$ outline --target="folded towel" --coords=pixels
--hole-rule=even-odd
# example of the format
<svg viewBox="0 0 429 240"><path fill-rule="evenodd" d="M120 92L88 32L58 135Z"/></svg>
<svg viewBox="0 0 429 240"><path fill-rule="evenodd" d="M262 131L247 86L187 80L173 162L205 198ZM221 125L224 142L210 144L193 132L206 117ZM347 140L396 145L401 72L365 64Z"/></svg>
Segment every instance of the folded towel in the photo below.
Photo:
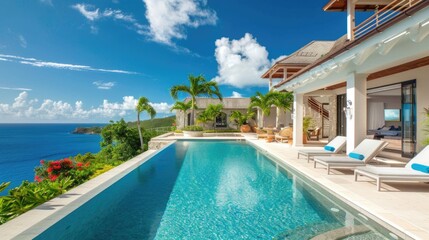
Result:
<svg viewBox="0 0 429 240"><path fill-rule="evenodd" d="M416 163L413 163L411 166L411 168L417 171L423 172L425 173L429 173L429 166L424 165Z"/></svg>
<svg viewBox="0 0 429 240"><path fill-rule="evenodd" d="M326 145L325 147L324 145L324 149L327 151L334 152L335 150L335 148L331 146Z"/></svg>
<svg viewBox="0 0 429 240"><path fill-rule="evenodd" d="M364 155L357 153L351 152L350 154L349 152L349 157L360 160L362 160L366 157Z"/></svg>

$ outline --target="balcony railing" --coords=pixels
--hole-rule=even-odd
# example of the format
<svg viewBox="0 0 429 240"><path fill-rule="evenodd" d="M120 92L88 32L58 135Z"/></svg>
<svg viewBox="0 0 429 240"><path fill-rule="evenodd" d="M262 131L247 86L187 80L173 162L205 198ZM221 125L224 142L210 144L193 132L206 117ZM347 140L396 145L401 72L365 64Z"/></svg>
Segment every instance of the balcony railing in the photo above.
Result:
<svg viewBox="0 0 429 240"><path fill-rule="evenodd" d="M381 9L376 9L376 13L357 26L353 29L354 39L357 39L365 35L379 26L385 23L399 15L402 12L416 5L421 2L425 1L427 0L393 0L393 1Z"/></svg>

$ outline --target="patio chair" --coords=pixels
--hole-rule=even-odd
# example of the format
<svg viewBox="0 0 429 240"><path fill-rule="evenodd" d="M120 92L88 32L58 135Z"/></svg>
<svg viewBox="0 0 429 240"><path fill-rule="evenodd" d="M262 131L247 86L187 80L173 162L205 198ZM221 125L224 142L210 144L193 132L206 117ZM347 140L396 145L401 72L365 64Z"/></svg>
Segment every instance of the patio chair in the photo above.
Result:
<svg viewBox="0 0 429 240"><path fill-rule="evenodd" d="M263 130L256 128L255 129L257 136L258 140L260 138L267 138L267 132Z"/></svg>
<svg viewBox="0 0 429 240"><path fill-rule="evenodd" d="M298 159L299 159L301 155L306 156L307 158L307 162L311 162L309 161L315 156L331 155L335 154L339 154L346 144L346 137L344 136L337 136L326 145L323 147L304 149L298 151Z"/></svg>
<svg viewBox="0 0 429 240"><path fill-rule="evenodd" d="M315 156L314 159L314 167L316 168L317 163L326 166L329 175L331 168L346 168L351 169L355 168L359 166L364 166L368 163L385 148L389 144L381 140L365 139L347 156L329 156L331 157Z"/></svg>
<svg viewBox="0 0 429 240"><path fill-rule="evenodd" d="M275 140L278 141L282 142L286 140L287 143L289 139L292 139L292 135L293 129L291 127L287 127L283 129L280 132L275 134Z"/></svg>
<svg viewBox="0 0 429 240"><path fill-rule="evenodd" d="M429 182L429 146L426 146L423 150L414 157L403 167L378 167L372 166L360 167L356 169L354 173L355 181L358 181L358 176L365 176L370 178L376 180L377 191L380 191L382 182Z"/></svg>
<svg viewBox="0 0 429 240"><path fill-rule="evenodd" d="M313 131L309 132L308 136L309 140L311 140L315 138L318 142L319 141L320 129L320 127L316 127Z"/></svg>

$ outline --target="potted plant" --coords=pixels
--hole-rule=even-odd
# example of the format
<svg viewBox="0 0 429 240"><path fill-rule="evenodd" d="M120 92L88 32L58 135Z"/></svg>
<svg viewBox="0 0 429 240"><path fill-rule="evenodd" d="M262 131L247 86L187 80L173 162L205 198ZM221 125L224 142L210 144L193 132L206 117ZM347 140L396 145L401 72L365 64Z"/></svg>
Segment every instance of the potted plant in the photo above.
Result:
<svg viewBox="0 0 429 240"><path fill-rule="evenodd" d="M183 133L184 137L202 137L203 135L203 128L201 126L191 125L192 126L187 126L183 128Z"/></svg>
<svg viewBox="0 0 429 240"><path fill-rule="evenodd" d="M313 121L312 117L308 116L305 116L303 119L303 144L305 144L307 143L308 133L309 128L313 126L314 125L314 121Z"/></svg>
<svg viewBox="0 0 429 240"><path fill-rule="evenodd" d="M231 115L230 116L230 121L234 121L236 123L237 127L237 129L240 129L242 133L248 132L252 131L251 130L250 126L247 123L247 121L253 117L254 113L255 112L249 111L247 113L243 113L239 111L232 111Z"/></svg>

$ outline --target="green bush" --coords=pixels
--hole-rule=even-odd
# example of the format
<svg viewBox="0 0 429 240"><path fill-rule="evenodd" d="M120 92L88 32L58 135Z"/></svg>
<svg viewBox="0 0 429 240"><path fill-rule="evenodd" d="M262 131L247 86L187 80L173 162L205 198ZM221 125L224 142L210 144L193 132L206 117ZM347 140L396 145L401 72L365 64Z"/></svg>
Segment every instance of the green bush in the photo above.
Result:
<svg viewBox="0 0 429 240"><path fill-rule="evenodd" d="M203 131L203 127L195 125L190 125L192 126L187 126L183 128L183 131Z"/></svg>
<svg viewBox="0 0 429 240"><path fill-rule="evenodd" d="M204 130L204 133L233 133L240 132L239 130L235 129L220 129L218 130Z"/></svg>
<svg viewBox="0 0 429 240"><path fill-rule="evenodd" d="M39 182L34 182L24 181L20 186L13 189L9 191L9 195L0 197L0 224L2 224L9 220L14 218L51 199L66 192L68 190L73 186L74 182L71 177L67 177L53 182L47 180ZM4 183L0 185L0 189L4 190L9 184L10 183Z"/></svg>

